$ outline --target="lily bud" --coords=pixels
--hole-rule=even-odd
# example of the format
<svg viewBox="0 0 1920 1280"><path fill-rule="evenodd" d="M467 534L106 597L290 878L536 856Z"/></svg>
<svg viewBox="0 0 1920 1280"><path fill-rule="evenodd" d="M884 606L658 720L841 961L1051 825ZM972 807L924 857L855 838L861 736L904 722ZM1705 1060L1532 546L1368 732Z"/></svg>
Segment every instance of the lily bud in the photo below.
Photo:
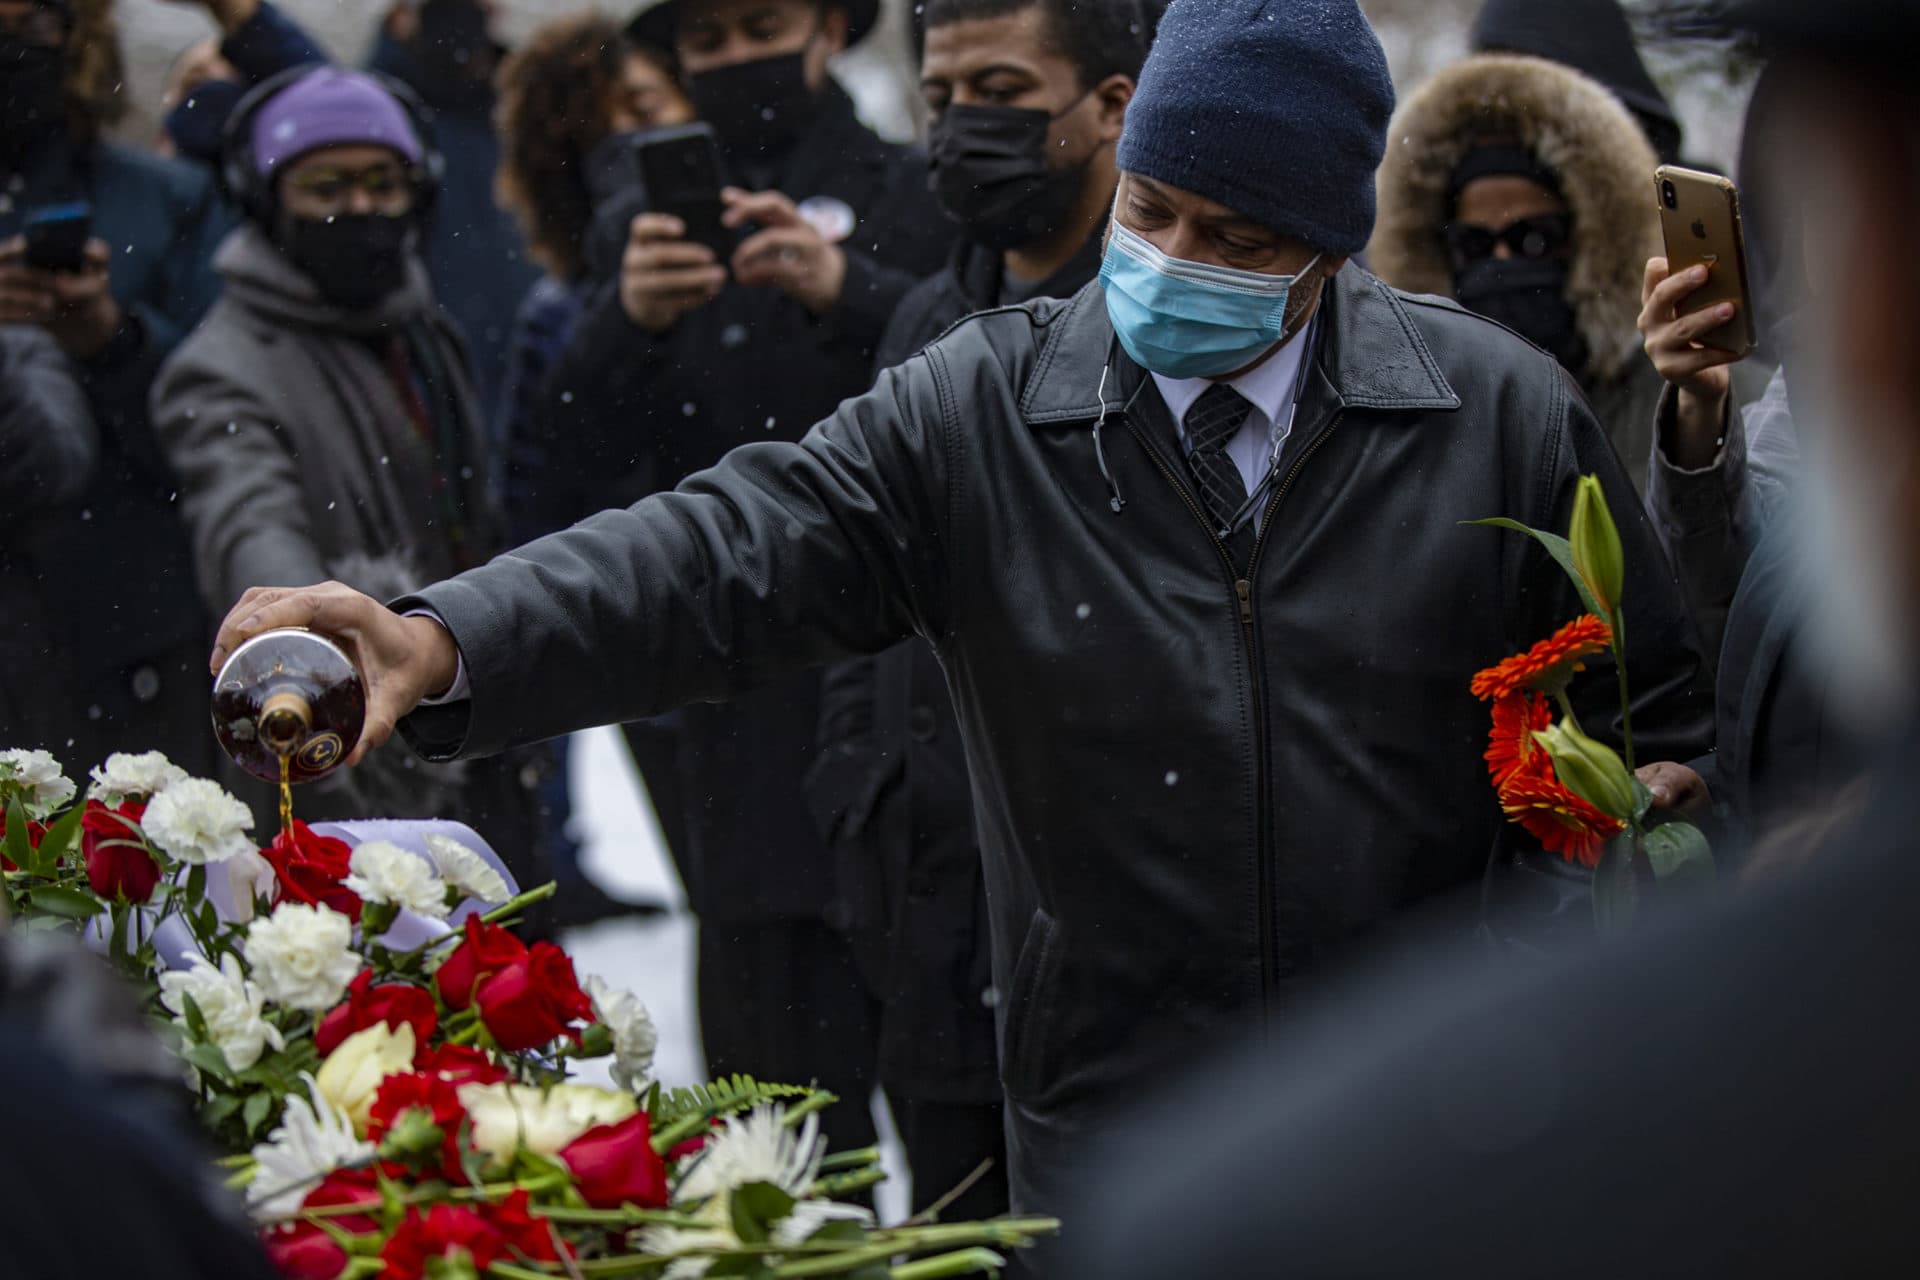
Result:
<svg viewBox="0 0 1920 1280"><path fill-rule="evenodd" d="M1598 478L1589 474L1578 481L1569 534L1572 558L1576 569L1604 615L1611 616L1620 606L1624 583L1624 558L1617 528L1609 510Z"/></svg>
<svg viewBox="0 0 1920 1280"><path fill-rule="evenodd" d="M1560 783L1600 811L1624 822L1631 820L1635 806L1635 795L1631 779L1621 758L1609 747L1585 735L1569 722L1563 721L1533 734L1535 740L1550 756Z"/></svg>

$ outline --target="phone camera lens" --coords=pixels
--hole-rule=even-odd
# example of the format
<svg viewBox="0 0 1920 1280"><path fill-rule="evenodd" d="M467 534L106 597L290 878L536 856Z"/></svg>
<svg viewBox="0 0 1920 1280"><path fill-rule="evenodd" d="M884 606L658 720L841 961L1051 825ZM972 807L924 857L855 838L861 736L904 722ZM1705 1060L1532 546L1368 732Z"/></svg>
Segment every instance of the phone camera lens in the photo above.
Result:
<svg viewBox="0 0 1920 1280"><path fill-rule="evenodd" d="M1670 209L1677 209L1677 191L1673 183L1669 180L1663 180L1662 185L1662 198L1666 207Z"/></svg>

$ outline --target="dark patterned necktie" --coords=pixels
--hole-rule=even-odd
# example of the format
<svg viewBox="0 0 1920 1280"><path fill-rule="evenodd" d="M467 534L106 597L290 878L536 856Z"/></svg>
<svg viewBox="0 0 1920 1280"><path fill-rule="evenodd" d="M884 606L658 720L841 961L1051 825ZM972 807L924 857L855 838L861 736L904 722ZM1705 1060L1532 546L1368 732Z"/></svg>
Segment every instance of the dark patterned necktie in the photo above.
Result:
<svg viewBox="0 0 1920 1280"><path fill-rule="evenodd" d="M1224 541L1230 537L1236 517L1247 501L1248 493L1243 476L1226 450L1229 443L1244 425L1253 405L1232 387L1224 383L1214 383L1198 399L1186 414L1185 424L1191 446L1190 462L1204 505Z"/></svg>

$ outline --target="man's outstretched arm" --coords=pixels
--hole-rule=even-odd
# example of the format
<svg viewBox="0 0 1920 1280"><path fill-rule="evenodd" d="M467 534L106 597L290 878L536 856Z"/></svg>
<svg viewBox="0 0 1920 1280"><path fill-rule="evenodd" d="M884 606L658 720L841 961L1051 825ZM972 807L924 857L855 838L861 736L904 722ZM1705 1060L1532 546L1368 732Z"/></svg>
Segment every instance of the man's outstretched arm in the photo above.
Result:
<svg viewBox="0 0 1920 1280"><path fill-rule="evenodd" d="M800 442L746 446L671 492L602 514L387 607L338 584L250 591L229 614L216 641L215 666L245 638L277 627L309 627L346 643L369 685L369 722L355 758L385 741L424 700L446 692L463 664L471 699L452 707L432 707L406 729L416 748L433 758L481 755L593 725L638 719L687 702L722 699L793 670L887 647L915 631L935 636L948 629L947 588L950 572L949 438L933 361L919 358L882 376L872 393L847 403Z"/></svg>

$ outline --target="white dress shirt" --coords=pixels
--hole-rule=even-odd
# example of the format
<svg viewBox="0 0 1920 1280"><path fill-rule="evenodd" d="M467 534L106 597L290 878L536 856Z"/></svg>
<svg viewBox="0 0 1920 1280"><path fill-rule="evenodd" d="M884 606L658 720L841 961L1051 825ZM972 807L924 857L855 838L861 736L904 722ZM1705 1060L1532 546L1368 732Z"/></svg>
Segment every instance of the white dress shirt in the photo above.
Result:
<svg viewBox="0 0 1920 1280"><path fill-rule="evenodd" d="M1226 381L1253 406L1251 413L1228 445L1227 452L1241 474L1249 495L1256 495L1267 480L1289 434L1313 324L1309 323L1287 340L1278 352L1250 371ZM1152 376L1175 421L1183 456L1192 453L1185 420L1196 401L1217 380L1202 378L1175 379L1155 372Z"/></svg>

